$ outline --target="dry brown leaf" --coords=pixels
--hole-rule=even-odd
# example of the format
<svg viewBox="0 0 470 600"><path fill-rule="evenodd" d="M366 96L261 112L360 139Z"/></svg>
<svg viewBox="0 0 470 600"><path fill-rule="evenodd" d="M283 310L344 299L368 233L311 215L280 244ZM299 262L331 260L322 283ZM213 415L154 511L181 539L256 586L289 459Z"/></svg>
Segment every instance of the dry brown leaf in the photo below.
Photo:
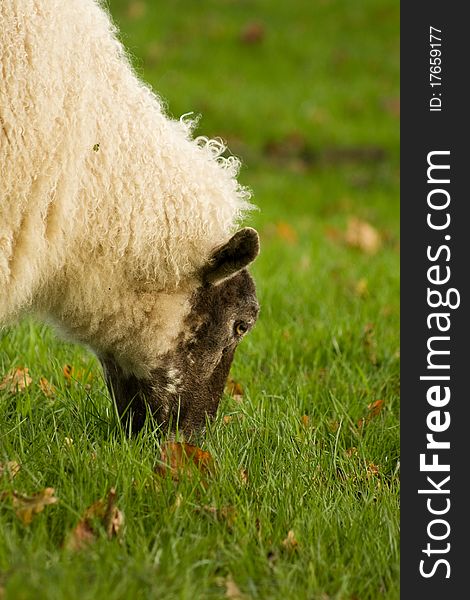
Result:
<svg viewBox="0 0 470 600"><path fill-rule="evenodd" d="M235 413L237 414L225 415L224 415L223 419L223 423L227 425L233 422L237 421L241 421L245 418L243 413ZM238 397L234 398L237 399Z"/></svg>
<svg viewBox="0 0 470 600"><path fill-rule="evenodd" d="M228 377L225 387L225 393L231 396L238 402L242 402L244 392L243 388L241 384L230 377Z"/></svg>
<svg viewBox="0 0 470 600"><path fill-rule="evenodd" d="M81 519L69 536L65 545L65 549L75 551L82 550L96 541L96 536L91 524L88 520Z"/></svg>
<svg viewBox="0 0 470 600"><path fill-rule="evenodd" d="M298 241L298 237L297 233L293 227L288 223L283 221L279 221L281 222L276 223L276 232L278 237L292 245L296 244Z"/></svg>
<svg viewBox="0 0 470 600"><path fill-rule="evenodd" d="M310 424L310 419L309 415L303 415L301 418L301 422L304 427L308 427Z"/></svg>
<svg viewBox="0 0 470 600"><path fill-rule="evenodd" d="M246 24L240 34L240 39L243 43L248 44L253 44L260 43L264 39L265 33L265 29L262 23L254 21Z"/></svg>
<svg viewBox="0 0 470 600"><path fill-rule="evenodd" d="M82 369L77 369L70 364L66 364L63 368L63 373L66 380L68 384L71 384L73 380L75 383L79 383L83 386L86 391L91 389L90 383L93 379L93 374Z"/></svg>
<svg viewBox="0 0 470 600"><path fill-rule="evenodd" d="M358 249L368 254L374 254L378 251L382 244L382 240L379 233L372 225L365 221L359 219L355 217L351 217L348 221L347 229L344 238L346 243L350 246Z"/></svg>
<svg viewBox="0 0 470 600"><path fill-rule="evenodd" d="M233 579L232 575L228 575L225 580L225 597L231 600L244 600L245 596L240 590L237 585Z"/></svg>
<svg viewBox="0 0 470 600"><path fill-rule="evenodd" d="M22 367L20 366L9 371L5 376L0 382L0 390L6 390L11 393L14 394L18 392L21 392L32 383L32 379L29 374L29 369L26 367Z"/></svg>
<svg viewBox="0 0 470 600"><path fill-rule="evenodd" d="M370 419L376 416L380 413L384 406L384 400L377 400L367 405L369 406L368 407Z"/></svg>
<svg viewBox="0 0 470 600"><path fill-rule="evenodd" d="M121 532L124 522L124 518L123 513L116 507L116 493L115 488L111 488L106 499L100 499L87 508L77 525L72 531L65 543L65 548L74 551L81 550L97 540L99 526L105 529L108 539L118 536Z"/></svg>
<svg viewBox="0 0 470 600"><path fill-rule="evenodd" d="M53 398L56 394L56 390L55 386L48 381L45 377L41 377L39 381L39 386L44 395L49 398Z"/></svg>
<svg viewBox="0 0 470 600"><path fill-rule="evenodd" d="M133 0L128 4L127 11L127 15L129 19L134 20L139 19L145 15L147 7L145 2L138 0Z"/></svg>
<svg viewBox="0 0 470 600"><path fill-rule="evenodd" d="M365 278L361 278L355 283L354 290L355 295L361 298L363 298L367 296L369 292L368 287L368 280Z"/></svg>
<svg viewBox="0 0 470 600"><path fill-rule="evenodd" d="M210 472L213 466L213 459L210 453L190 444L182 442L166 442L162 447L160 460L162 464L157 465L155 469L158 474L162 476L169 474L173 480L178 481L182 475L191 476L195 468L202 474Z"/></svg>
<svg viewBox="0 0 470 600"><path fill-rule="evenodd" d="M332 420L328 422L328 427L331 433L336 433L339 428L340 424L338 420Z"/></svg>
<svg viewBox="0 0 470 600"><path fill-rule="evenodd" d="M367 354L370 361L373 365L377 364L376 342L374 335L374 325L371 323L367 323L364 328L363 341L364 348Z"/></svg>
<svg viewBox="0 0 470 600"><path fill-rule="evenodd" d="M236 517L237 513L235 507L229 505L220 507L220 508L208 505L204 505L204 506L196 508L197 511L206 514L210 515L217 520L222 522L226 522L229 527L232 527Z"/></svg>
<svg viewBox="0 0 470 600"><path fill-rule="evenodd" d="M234 378L229 377L227 380L225 388L226 393L233 396L243 396L244 391L242 385L238 382L233 379Z"/></svg>
<svg viewBox="0 0 470 600"><path fill-rule="evenodd" d="M107 526L106 530L109 539L119 535L122 528L124 524L124 514L116 507L114 505L107 516Z"/></svg>
<svg viewBox="0 0 470 600"><path fill-rule="evenodd" d="M164 55L164 48L159 41L152 41L147 47L145 55L145 60L147 64L151 65L155 65L161 60Z"/></svg>
<svg viewBox="0 0 470 600"><path fill-rule="evenodd" d="M384 406L384 400L377 400L367 405L368 411L364 418L359 419L358 423L358 427L361 428L368 424L369 422L381 412Z"/></svg>
<svg viewBox="0 0 470 600"><path fill-rule="evenodd" d="M247 485L248 483L248 473L247 469L242 468L239 470L239 474L241 482L243 485Z"/></svg>
<svg viewBox="0 0 470 600"><path fill-rule="evenodd" d="M388 97L383 99L382 105L388 113L397 118L401 117L400 116L400 97Z"/></svg>
<svg viewBox="0 0 470 600"><path fill-rule="evenodd" d="M295 535L293 530L289 530L287 536L282 542L283 547L290 551L292 551L296 549L298 545L298 541L296 540Z"/></svg>
<svg viewBox="0 0 470 600"><path fill-rule="evenodd" d="M373 463L371 461L367 466L367 475L368 477L377 476L379 475L379 467Z"/></svg>
<svg viewBox="0 0 470 600"><path fill-rule="evenodd" d="M325 235L330 241L335 242L340 242L342 239L342 235L341 231L337 228L332 226L326 226L325 229Z"/></svg>
<svg viewBox="0 0 470 600"><path fill-rule="evenodd" d="M8 474L12 480L16 475L17 475L21 468L18 462L14 461L8 461L4 463L0 463L0 478L4 474Z"/></svg>
<svg viewBox="0 0 470 600"><path fill-rule="evenodd" d="M302 272L305 272L310 270L311 266L311 261L310 256L306 255L302 255L298 263L298 270Z"/></svg>
<svg viewBox="0 0 470 600"><path fill-rule="evenodd" d="M34 515L43 511L46 506L58 502L58 498L54 496L55 491L54 488L48 487L41 491L29 496L13 491L11 494L13 507L17 516L21 520L24 525L30 525Z"/></svg>
<svg viewBox="0 0 470 600"><path fill-rule="evenodd" d="M74 369L72 365L66 364L63 368L63 372L65 379L69 382L71 381L72 377L74 374Z"/></svg>

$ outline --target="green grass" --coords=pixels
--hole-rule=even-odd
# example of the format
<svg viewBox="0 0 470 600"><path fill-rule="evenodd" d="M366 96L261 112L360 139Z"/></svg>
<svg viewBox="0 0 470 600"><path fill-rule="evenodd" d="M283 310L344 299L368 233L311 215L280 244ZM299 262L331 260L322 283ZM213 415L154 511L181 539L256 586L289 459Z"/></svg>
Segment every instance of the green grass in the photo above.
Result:
<svg viewBox="0 0 470 600"><path fill-rule="evenodd" d="M27 366L34 381L23 393L0 392L0 462L15 460L22 466L15 478L0 476L0 490L33 493L51 485L59 500L24 526L16 516L9 497L0 498L0 597L16 599L174 598L345 599L399 598L399 256L398 5L391 0L252 1L219 0L142 3L111 0L110 6L138 71L165 99L174 117L191 110L202 115L198 133L223 137L244 162L240 180L253 189L259 210L249 222L260 230L263 251L253 267L262 309L258 325L238 350L231 375L245 387L241 403L226 396L201 446L212 453L218 468L205 486L196 476L175 482L153 474L161 451L150 426L138 438L128 439L121 431L95 359L82 348L59 341L48 327L28 321L0 333L0 378L14 366ZM101 536L88 550L73 553L61 545L87 507L114 486L127 523L120 542ZM350 216L367 221L382 234L383 246L372 256L341 241ZM240 41L240 33L253 21L261 24L261 40L252 44ZM367 404L383 399L383 410L361 428L357 422L368 414ZM216 520L203 506L233 507L232 518ZM37 385L42 375L58 388L54 398L48 400ZM83 373L68 385L61 369L67 362ZM289 551L282 542L292 529L299 545ZM243 596L237 595L227 583L231 577ZM247 484L240 477L241 468L248 472ZM233 415L231 423L224 423L223 415Z"/></svg>

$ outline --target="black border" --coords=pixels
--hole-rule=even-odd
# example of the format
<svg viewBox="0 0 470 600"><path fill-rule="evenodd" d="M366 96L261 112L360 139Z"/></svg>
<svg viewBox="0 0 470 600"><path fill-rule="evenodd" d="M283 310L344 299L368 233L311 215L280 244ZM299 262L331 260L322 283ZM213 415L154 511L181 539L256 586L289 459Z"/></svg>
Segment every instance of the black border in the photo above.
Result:
<svg viewBox="0 0 470 600"><path fill-rule="evenodd" d="M470 132L467 115L470 108L470 98L465 90L470 69L468 45L470 21L465 19L465 2L421 2L401 3L401 299L401 597L405 599L468 598L467 578L470 574L470 527L467 512L470 476L470 425L469 414L470 398L465 385L468 352L467 337L469 332L467 305L470 256L469 198L470 162ZM419 376L426 374L427 356L426 343L430 334L425 319L431 310L427 304L427 270L430 264L426 256L427 245L440 245L444 233L431 230L426 224L428 184L426 175L428 151L450 149L450 185L446 186L451 195L451 223L449 228L451 257L448 263L451 269L451 286L459 289L461 301L459 308L452 310L449 348L451 399L447 408L451 417L450 427L440 439L449 439L451 446L446 455L450 463L450 492L451 508L445 516L452 528L449 535L450 551L442 556L450 562L450 578L445 579L446 569L441 565L432 577L425 579L419 574L419 562L427 556L421 552L428 540L426 529L431 517L426 508L426 495L418 495L418 489L427 488L426 475L419 470L419 455L425 451L427 427L426 417L431 408L425 399L429 382L420 381ZM433 93L429 83L429 26L442 29L442 111L429 111L429 100ZM436 480L442 479L442 474L436 474Z"/></svg>

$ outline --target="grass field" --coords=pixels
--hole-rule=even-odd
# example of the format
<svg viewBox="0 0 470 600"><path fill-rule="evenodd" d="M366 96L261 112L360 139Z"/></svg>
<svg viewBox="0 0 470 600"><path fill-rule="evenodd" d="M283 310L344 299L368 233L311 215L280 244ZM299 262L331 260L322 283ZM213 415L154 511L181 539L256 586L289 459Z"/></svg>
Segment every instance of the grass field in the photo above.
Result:
<svg viewBox="0 0 470 600"><path fill-rule="evenodd" d="M252 267L262 308L259 323L239 348L230 376L243 387L242 397L226 395L201 445L214 457L215 469L207 476L189 472L176 481L154 473L161 452L150 425L137 437L129 440L120 428L95 358L80 347L60 342L49 328L28 321L0 333L0 381L13 367L28 367L32 382L21 392L0 391L0 590L0 599L188 598L355 600L399 598L399 69L398 4L391 0L365 0L358 4L343 0L225 0L150 2L110 0L110 8L139 73L166 99L169 113L176 117L191 110L202 115L197 133L222 137L244 163L240 180L253 189L258 210L248 222L260 231L263 251ZM115 487L116 504L126 519L117 537L109 539L104 528L96 525L96 540L80 551L66 547L72 531L88 507ZM12 492L30 495L52 486L58 499L24 525ZM54 387L52 391L39 382L43 376ZM64 376L65 364L73 366L72 376Z"/></svg>

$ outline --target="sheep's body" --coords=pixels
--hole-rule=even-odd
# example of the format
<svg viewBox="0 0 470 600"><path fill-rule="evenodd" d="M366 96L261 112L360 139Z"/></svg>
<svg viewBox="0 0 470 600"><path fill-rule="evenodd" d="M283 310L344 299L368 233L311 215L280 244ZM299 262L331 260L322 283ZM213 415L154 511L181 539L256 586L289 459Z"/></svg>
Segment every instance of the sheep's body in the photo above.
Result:
<svg viewBox="0 0 470 600"><path fill-rule="evenodd" d="M118 304L140 313L134 297L128 298L129 287L141 297L148 291L168 294L184 285L208 257L212 248L226 241L247 205L248 194L236 181L238 161L220 159L220 144L191 138L189 124L167 118L157 97L133 72L108 15L95 0L5 0L0 3L0 263L0 323L29 308L49 315L77 338L87 343L107 318L113 318ZM125 336L125 324L115 323L118 336ZM142 313L127 318L142 319Z"/></svg>

